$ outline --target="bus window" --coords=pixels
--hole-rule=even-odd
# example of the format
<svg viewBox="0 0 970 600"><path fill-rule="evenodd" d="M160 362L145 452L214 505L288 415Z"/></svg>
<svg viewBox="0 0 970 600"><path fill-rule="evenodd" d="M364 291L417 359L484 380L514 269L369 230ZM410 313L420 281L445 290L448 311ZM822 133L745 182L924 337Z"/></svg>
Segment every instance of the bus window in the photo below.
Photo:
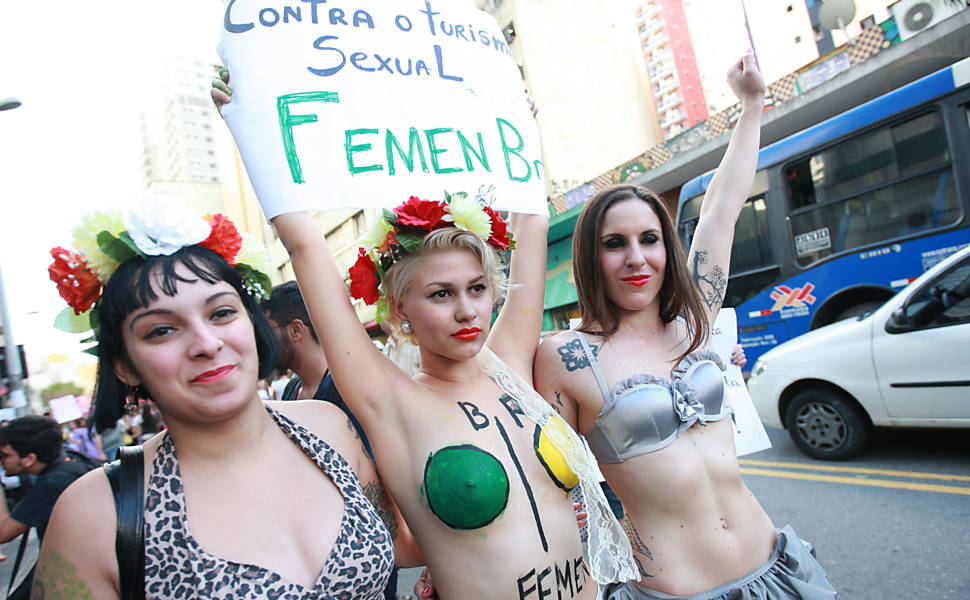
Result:
<svg viewBox="0 0 970 600"><path fill-rule="evenodd" d="M678 220L678 233L685 251L689 248L691 240L699 218L700 207L703 199L703 195L699 195L684 202Z"/></svg>
<svg viewBox="0 0 970 600"><path fill-rule="evenodd" d="M894 179L949 162L950 156L941 115L937 112L931 112L890 127L884 127L841 143L791 164L784 170L792 210L841 199L867 188L884 184Z"/></svg>
<svg viewBox="0 0 970 600"><path fill-rule="evenodd" d="M791 216L791 227L798 265L806 266L839 252L870 245L956 223L960 217L960 209L950 166L927 174L903 180L893 185L883 187L840 202L831 203Z"/></svg>
<svg viewBox="0 0 970 600"><path fill-rule="evenodd" d="M960 219L960 212L943 122L939 112L930 112L900 123L875 130L841 143L789 165L784 170L792 209L790 219L797 263L804 267L838 253L954 224Z"/></svg>
<svg viewBox="0 0 970 600"><path fill-rule="evenodd" d="M730 262L730 271L732 275L763 268L774 264L765 197L750 199L746 202L739 216L736 227Z"/></svg>

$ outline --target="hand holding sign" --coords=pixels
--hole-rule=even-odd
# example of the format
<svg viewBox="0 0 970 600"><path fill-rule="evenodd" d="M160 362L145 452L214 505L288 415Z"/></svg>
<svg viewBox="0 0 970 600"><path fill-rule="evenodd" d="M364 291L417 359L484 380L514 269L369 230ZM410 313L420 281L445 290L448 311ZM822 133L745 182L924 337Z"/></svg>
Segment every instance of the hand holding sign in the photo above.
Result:
<svg viewBox="0 0 970 600"><path fill-rule="evenodd" d="M487 13L424 0L373 0L348 3L301 2L279 8L266 7L258 0L229 0L226 4L220 52L233 78L232 102L223 111L268 218L290 211L332 208L394 206L410 195L440 198L446 190L474 192L483 186L495 186L495 208L534 213L547 212L537 129L523 96L520 75L498 26ZM213 93L214 101L228 102L229 87Z"/></svg>

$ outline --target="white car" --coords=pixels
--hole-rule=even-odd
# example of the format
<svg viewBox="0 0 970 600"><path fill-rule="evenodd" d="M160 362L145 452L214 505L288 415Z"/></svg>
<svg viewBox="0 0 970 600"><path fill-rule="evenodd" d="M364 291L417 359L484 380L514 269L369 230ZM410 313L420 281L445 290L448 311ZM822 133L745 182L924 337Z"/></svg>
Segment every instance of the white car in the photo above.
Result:
<svg viewBox="0 0 970 600"><path fill-rule="evenodd" d="M814 458L837 460L855 455L866 446L872 427L970 428L970 247L964 247L920 276L875 311L809 332L769 350L755 363L747 387L765 425L787 429L797 447Z"/></svg>

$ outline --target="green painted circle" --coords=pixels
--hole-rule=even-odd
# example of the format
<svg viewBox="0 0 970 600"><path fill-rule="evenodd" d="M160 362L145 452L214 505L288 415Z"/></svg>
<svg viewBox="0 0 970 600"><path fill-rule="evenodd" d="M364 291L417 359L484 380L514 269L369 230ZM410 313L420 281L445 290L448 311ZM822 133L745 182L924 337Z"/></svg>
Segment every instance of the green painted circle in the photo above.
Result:
<svg viewBox="0 0 970 600"><path fill-rule="evenodd" d="M443 447L428 458L424 476L424 492L433 512L444 524L457 529L473 529L485 526L501 514L507 504L510 487L507 474L501 462L489 453L471 445Z"/></svg>

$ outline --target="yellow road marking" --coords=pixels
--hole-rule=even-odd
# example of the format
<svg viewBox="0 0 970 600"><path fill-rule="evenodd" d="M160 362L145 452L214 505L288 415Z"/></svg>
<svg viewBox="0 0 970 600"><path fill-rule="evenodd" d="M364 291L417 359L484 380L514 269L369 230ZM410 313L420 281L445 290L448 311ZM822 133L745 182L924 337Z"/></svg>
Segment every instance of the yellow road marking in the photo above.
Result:
<svg viewBox="0 0 970 600"><path fill-rule="evenodd" d="M828 482L867 486L953 494L970 495L970 487L961 487L888 480L859 478L840 476L761 469L741 467L742 474Z"/></svg>
<svg viewBox="0 0 970 600"><path fill-rule="evenodd" d="M763 461L748 459L739 459L739 463L744 466L790 468L820 471L866 474L923 479L932 479L952 481L965 481L970 482L970 476L943 474L923 472L902 471L845 466L825 465L810 463L782 462Z"/></svg>

